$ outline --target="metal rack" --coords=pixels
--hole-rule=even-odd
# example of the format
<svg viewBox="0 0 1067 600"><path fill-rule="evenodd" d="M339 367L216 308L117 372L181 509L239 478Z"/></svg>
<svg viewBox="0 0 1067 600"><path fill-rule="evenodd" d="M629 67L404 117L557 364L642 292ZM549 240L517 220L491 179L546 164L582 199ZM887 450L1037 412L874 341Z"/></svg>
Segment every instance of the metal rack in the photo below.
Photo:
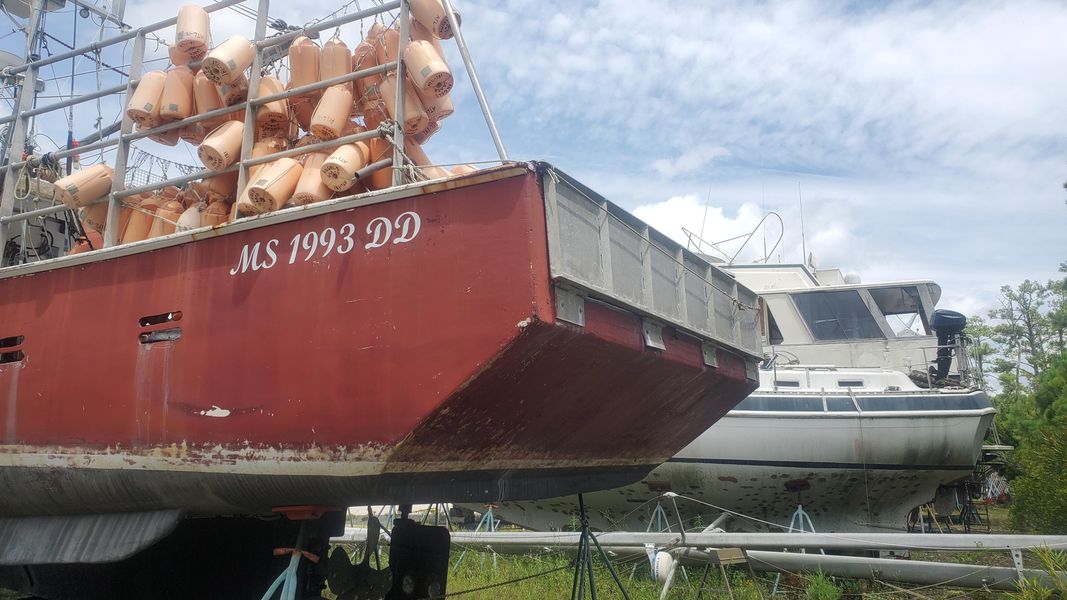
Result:
<svg viewBox="0 0 1067 600"><path fill-rule="evenodd" d="M141 193L239 170L238 190L245 188L249 168L275 160L339 146L376 137L384 137L392 142L393 156L368 165L360 171L359 176L387 167L393 168L393 186L405 184L404 155L404 85L396 85L396 120L383 122L377 129L288 150L255 159L251 157L257 108L264 104L366 77L396 71L400 83L405 75L404 58L405 44L400 42L396 61L258 98L264 53L303 35L313 34L359 20L399 9L400 40L409 39L409 0L394 0L271 37L266 37L270 0L259 0L253 43L256 51L248 83L248 100L230 106L135 132L133 120L124 112L118 136L50 153L56 159L117 145L112 192L95 203L109 202L108 215L103 237L105 248L118 244L119 215L125 198ZM11 227L20 223L24 231L29 220L68 210L65 205L59 204L34 210L16 206L15 192L21 170L35 164L36 158L21 159L30 118L112 94L123 93L128 99L139 82L143 67L146 37L156 31L175 26L176 16L95 43L5 69L7 75L24 75L16 100L16 113L0 119L0 126L10 124L12 130L6 150L6 164L0 167L4 180L0 204L0 249L6 245ZM131 145L136 140L228 114L244 109L244 137L239 161L222 171L204 170L144 186L123 189ZM33 102L39 70L45 66L129 41L134 40L128 83L34 108ZM483 91L450 0L442 0L461 56L500 160L508 159ZM29 41L36 35L47 0L33 0L27 34ZM243 2L239 0L221 0L203 8L209 13ZM234 202L233 220L240 218Z"/></svg>

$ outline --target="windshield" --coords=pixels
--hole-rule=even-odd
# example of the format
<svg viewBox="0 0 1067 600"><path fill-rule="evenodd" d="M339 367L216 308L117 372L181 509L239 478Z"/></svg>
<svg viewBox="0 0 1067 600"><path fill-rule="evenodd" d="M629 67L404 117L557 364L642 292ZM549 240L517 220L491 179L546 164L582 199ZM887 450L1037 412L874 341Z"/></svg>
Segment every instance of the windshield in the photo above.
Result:
<svg viewBox="0 0 1067 600"><path fill-rule="evenodd" d="M799 312L817 341L868 339L879 339L884 338L882 331L857 291L853 290L843 291L823 291L792 294L791 296Z"/></svg>

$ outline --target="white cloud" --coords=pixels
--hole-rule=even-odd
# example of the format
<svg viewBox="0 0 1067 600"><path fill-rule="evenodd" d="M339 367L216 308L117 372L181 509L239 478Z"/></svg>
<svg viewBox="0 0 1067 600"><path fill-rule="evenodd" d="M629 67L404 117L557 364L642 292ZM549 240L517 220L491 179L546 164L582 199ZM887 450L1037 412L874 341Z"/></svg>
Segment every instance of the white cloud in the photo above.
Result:
<svg viewBox="0 0 1067 600"><path fill-rule="evenodd" d="M722 147L700 144L687 149L677 156L671 159L657 159L652 162L652 167L662 176L670 177L682 174L689 174L703 169L716 159L724 157L729 155L729 151Z"/></svg>

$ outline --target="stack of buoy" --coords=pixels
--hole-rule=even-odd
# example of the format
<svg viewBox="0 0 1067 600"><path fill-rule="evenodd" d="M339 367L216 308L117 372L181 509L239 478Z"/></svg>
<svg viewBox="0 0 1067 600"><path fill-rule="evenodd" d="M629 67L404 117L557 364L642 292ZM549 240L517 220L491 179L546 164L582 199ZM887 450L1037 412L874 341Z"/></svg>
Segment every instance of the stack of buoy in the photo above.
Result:
<svg viewBox="0 0 1067 600"><path fill-rule="evenodd" d="M374 22L363 39L350 46L336 34L320 46L306 36L295 37L288 50L288 69L262 74L257 97L265 97L395 61L403 44L406 77L400 83L395 70L260 104L255 112L252 157L259 158L287 150L376 129L382 122L395 119L397 86L404 85L404 152L425 179L469 174L477 169L467 164L448 170L435 166L421 149L454 111L450 93L455 82L440 42L454 35L441 0L410 0L410 40L400 41L399 29ZM290 205L303 205L392 186L392 169L381 169L358 179L361 169L392 155L392 144L380 137L271 161L249 168L246 188L238 190L238 172L230 169L239 161L245 137L244 109L236 108L231 112L147 136L155 142L173 146L183 141L197 146L197 156L208 171L215 173L181 188L169 187L124 198L118 238L123 245L198 227L223 225L236 213L262 214ZM139 130L150 129L239 104L248 98L249 71L255 59L255 42L236 34L213 46L208 13L201 6L185 5L178 12L173 46L169 46L170 68L143 73L128 100L125 112ZM80 213L87 232L102 234L107 218L107 202L97 202L112 190L113 171L106 165L100 164L80 170L56 182L57 198ZM94 248L92 236L85 243Z"/></svg>

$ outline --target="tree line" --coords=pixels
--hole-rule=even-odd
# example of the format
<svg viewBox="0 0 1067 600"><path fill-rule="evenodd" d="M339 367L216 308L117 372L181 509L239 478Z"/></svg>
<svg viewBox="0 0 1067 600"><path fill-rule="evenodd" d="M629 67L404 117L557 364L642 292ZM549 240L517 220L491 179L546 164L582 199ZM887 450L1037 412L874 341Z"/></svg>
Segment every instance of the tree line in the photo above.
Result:
<svg viewBox="0 0 1067 600"><path fill-rule="evenodd" d="M1067 435L1067 283L1067 261L1058 268L1063 277L1045 282L1027 280L1015 286L1001 286L998 305L985 316L970 316L967 331L976 363L986 379L992 402L998 411L996 421L1001 441L1016 446L1005 473L1011 480L1013 495L1012 517L1017 527L1049 533L1067 534Z"/></svg>

